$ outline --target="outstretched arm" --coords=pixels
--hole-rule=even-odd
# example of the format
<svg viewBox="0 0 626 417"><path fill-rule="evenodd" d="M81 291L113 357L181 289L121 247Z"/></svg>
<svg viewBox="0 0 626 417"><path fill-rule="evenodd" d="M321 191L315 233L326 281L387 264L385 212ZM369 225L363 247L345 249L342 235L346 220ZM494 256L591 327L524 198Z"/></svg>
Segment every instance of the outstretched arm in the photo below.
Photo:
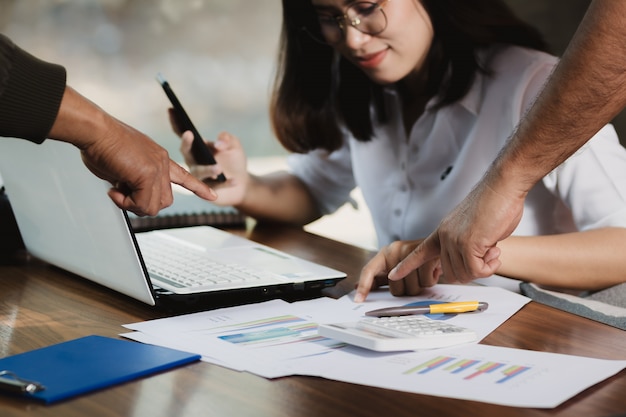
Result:
<svg viewBox="0 0 626 417"><path fill-rule="evenodd" d="M447 216L430 236L389 273L390 280L398 280L428 260L440 256L443 274L462 282L492 274L500 267L498 243L512 233L520 221L525 197L535 183L570 156L626 106L626 2L610 0L594 0L591 5L560 62L539 97L521 122L510 140L483 178L467 197Z"/></svg>
<svg viewBox="0 0 626 417"><path fill-rule="evenodd" d="M23 138L39 144L48 137L74 144L81 149L84 162L92 172L113 184L109 195L118 206L135 212L140 215L152 215L172 203L171 182L179 184L205 199L214 200L217 196L208 186L199 181L170 159L166 151L145 135L117 120L71 88L66 86L66 73L62 66L42 61L21 49L5 36L0 34L0 136Z"/></svg>
<svg viewBox="0 0 626 417"><path fill-rule="evenodd" d="M110 198L120 207L134 212L139 215L156 215L160 209L171 205L173 198L170 183L176 183L188 189L204 199L214 200L217 196L213 190L193 176L170 158L166 150L142 133L114 118L71 88L66 87L57 116L48 135L50 139L55 139L71 143L80 148L85 165L96 175L114 185L109 192Z"/></svg>

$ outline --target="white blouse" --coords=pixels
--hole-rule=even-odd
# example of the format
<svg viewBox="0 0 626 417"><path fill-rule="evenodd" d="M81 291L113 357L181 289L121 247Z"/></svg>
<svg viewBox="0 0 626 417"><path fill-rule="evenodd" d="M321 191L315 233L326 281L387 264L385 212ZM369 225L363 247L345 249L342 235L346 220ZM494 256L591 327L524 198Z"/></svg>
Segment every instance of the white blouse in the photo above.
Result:
<svg viewBox="0 0 626 417"><path fill-rule="evenodd" d="M424 114L416 121L407 138L402 120L400 96L391 88L387 89L385 99L391 116L389 124L375 125L373 141L361 143L347 134L342 148L330 154L325 151L289 155L288 161L291 171L307 185L323 213L331 213L348 201L351 190L359 186L372 215L380 247L395 241L423 238L435 229L443 217L463 199L484 173L546 81L557 61L549 54L518 47L493 48L484 58L492 72L488 75L478 74L472 88L462 100L440 109L432 109L432 99ZM626 227L626 151L620 144L612 125L606 125L581 149L547 176L532 189L525 202L524 215L514 235L529 235L552 234L610 226Z"/></svg>

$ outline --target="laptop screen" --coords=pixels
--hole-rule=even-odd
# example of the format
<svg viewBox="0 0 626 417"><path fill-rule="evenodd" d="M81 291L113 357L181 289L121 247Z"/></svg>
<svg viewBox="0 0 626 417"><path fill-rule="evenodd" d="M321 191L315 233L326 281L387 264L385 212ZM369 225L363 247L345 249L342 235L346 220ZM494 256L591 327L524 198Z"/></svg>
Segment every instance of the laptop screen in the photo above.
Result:
<svg viewBox="0 0 626 417"><path fill-rule="evenodd" d="M0 139L0 172L24 242L31 254L45 261L151 305L156 304L152 290L146 278L126 216L109 198L107 194L110 184L94 175L83 165L79 150L71 144L50 140L38 145L22 139Z"/></svg>

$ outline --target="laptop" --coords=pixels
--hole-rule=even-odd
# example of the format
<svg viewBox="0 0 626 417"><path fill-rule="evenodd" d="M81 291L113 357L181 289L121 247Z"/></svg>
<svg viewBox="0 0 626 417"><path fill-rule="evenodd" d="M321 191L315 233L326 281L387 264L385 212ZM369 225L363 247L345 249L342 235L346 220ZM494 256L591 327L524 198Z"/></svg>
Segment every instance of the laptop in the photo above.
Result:
<svg viewBox="0 0 626 417"><path fill-rule="evenodd" d="M83 165L79 150L70 144L50 140L38 145L22 139L0 139L0 174L13 210L25 245L30 254L49 263L150 305L185 311L207 309L259 301L272 298L299 299L318 293L323 288L332 286L345 277L345 273L311 262L210 226L197 226L136 233L132 230L127 213L115 206L106 193L111 184L96 177ZM218 272L215 282L208 286L194 281L195 268L205 272L218 271L222 263L239 269L238 273ZM169 256L183 265L174 267L174 272L165 272L153 263L163 261ZM252 279L240 276L254 271Z"/></svg>

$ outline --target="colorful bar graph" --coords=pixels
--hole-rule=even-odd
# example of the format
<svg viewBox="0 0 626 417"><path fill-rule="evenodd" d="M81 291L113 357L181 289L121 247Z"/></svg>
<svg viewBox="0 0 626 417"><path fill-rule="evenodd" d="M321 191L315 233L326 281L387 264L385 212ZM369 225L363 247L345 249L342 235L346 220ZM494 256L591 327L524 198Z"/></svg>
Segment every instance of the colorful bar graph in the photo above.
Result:
<svg viewBox="0 0 626 417"><path fill-rule="evenodd" d="M479 363L481 361L477 360L463 359L445 368L446 371L449 371L454 374L460 373L469 368Z"/></svg>
<svg viewBox="0 0 626 417"><path fill-rule="evenodd" d="M480 359L459 358L441 355L429 360L411 368L403 372L404 376L412 374L417 375L427 374L436 370L441 371L435 375L442 376L446 375L453 376L469 381L484 375L490 375L489 379L494 383L499 384L504 384L519 375L533 368L528 366L512 365L495 361L487 361Z"/></svg>
<svg viewBox="0 0 626 417"><path fill-rule="evenodd" d="M414 373L423 374L430 372L452 361L457 359L453 357L439 356L429 361L419 365L404 372L404 374L410 374Z"/></svg>
<svg viewBox="0 0 626 417"><path fill-rule="evenodd" d="M235 344L254 344L271 342L280 344L288 341L301 341L305 338L307 334L311 335L317 330L317 324L313 323L298 324L300 325L277 327L259 331L244 332L220 336L217 338ZM312 337L319 338L316 334Z"/></svg>
<svg viewBox="0 0 626 417"><path fill-rule="evenodd" d="M505 376L505 377L495 382L498 383L504 383L508 381L518 375L532 368L530 368L530 367L514 365L506 369L502 372Z"/></svg>
<svg viewBox="0 0 626 417"><path fill-rule="evenodd" d="M479 376L483 374L490 373L506 365L502 363L492 362L488 362L476 368L478 370L477 371L471 374L464 378L464 379L469 380Z"/></svg>
<svg viewBox="0 0 626 417"><path fill-rule="evenodd" d="M240 331L266 327L278 325L285 325L300 322L304 322L305 320L299 317L291 315L282 315L284 316L279 316L246 322L216 327L212 329L213 331L218 330L232 329L236 329Z"/></svg>

